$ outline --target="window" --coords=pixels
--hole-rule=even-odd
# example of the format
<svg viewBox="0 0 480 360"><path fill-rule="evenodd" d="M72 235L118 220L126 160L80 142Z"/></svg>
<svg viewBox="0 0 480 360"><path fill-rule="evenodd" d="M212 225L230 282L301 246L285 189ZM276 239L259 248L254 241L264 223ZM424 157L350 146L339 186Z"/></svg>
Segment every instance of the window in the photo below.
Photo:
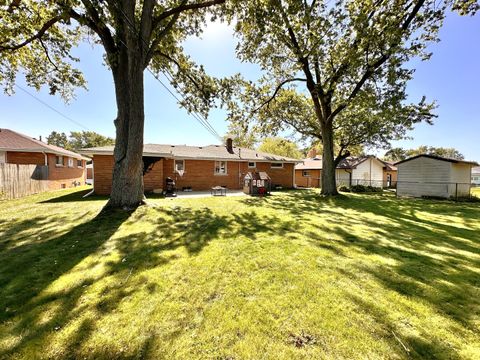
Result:
<svg viewBox="0 0 480 360"><path fill-rule="evenodd" d="M225 161L215 161L215 167L214 174L217 175L226 175L227 173L227 162Z"/></svg>
<svg viewBox="0 0 480 360"><path fill-rule="evenodd" d="M256 162L248 162L248 168L256 168Z"/></svg>
<svg viewBox="0 0 480 360"><path fill-rule="evenodd" d="M310 177L311 175L310 176L310 171L306 170L304 170L303 173L303 177Z"/></svg>
<svg viewBox="0 0 480 360"><path fill-rule="evenodd" d="M185 169L185 161L183 160L175 160L174 163L174 170L175 172L184 171Z"/></svg>
<svg viewBox="0 0 480 360"><path fill-rule="evenodd" d="M271 163L271 168L283 168L283 163Z"/></svg>
<svg viewBox="0 0 480 360"><path fill-rule="evenodd" d="M64 164L63 156L56 156L56 166L63 166Z"/></svg>
<svg viewBox="0 0 480 360"><path fill-rule="evenodd" d="M77 160L77 167L82 168L83 167L82 160L78 159Z"/></svg>
<svg viewBox="0 0 480 360"><path fill-rule="evenodd" d="M68 167L73 167L73 159L72 158L68 158Z"/></svg>

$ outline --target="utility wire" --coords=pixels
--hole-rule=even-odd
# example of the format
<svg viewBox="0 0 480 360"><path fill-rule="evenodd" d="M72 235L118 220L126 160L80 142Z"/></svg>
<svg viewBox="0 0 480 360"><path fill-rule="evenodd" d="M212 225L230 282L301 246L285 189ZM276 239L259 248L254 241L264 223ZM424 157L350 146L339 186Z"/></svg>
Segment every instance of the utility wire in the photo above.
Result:
<svg viewBox="0 0 480 360"><path fill-rule="evenodd" d="M204 116L195 111L190 111L184 107L201 125L215 137L223 142L223 139L218 133ZM178 98L161 80L151 69L147 68L150 73L170 94L181 104L180 100ZM128 18L122 9L118 7L116 3L113 3L115 8L120 12L125 19L127 23L134 31L137 36L137 32L135 27ZM185 93L181 89L175 88L184 101L187 101ZM149 45L143 37L139 34L138 34L140 38L146 47L149 48ZM128 49L129 49L127 45L119 38L118 38L121 43ZM171 81L164 72L163 73L167 80ZM173 80L173 75L166 69L171 77ZM154 61L153 57L151 61Z"/></svg>
<svg viewBox="0 0 480 360"><path fill-rule="evenodd" d="M47 107L69 121L84 129L88 131L90 131L91 130L79 122L66 115L53 107L30 92L24 88L17 84L15 84L15 86L28 95L36 100L43 105Z"/></svg>

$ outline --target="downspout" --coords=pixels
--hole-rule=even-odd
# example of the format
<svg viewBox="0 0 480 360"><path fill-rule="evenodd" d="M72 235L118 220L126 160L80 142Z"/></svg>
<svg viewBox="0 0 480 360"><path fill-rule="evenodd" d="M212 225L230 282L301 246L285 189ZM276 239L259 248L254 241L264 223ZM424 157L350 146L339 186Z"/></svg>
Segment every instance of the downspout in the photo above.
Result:
<svg viewBox="0 0 480 360"><path fill-rule="evenodd" d="M95 188L94 174L94 170L93 159L92 160L92 178L93 186L92 190L83 196L82 198L85 198L93 194L94 194L95 191L94 187ZM85 169L88 177L88 171L86 167L86 161L85 164Z"/></svg>

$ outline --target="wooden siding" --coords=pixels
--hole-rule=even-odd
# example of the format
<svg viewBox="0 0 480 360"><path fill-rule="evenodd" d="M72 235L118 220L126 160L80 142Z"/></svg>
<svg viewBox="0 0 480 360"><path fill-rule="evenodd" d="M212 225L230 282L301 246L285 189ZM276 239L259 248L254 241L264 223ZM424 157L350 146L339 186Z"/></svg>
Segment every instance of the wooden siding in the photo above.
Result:
<svg viewBox="0 0 480 360"><path fill-rule="evenodd" d="M319 169L305 170L297 169L299 170L295 170L295 185L300 187L311 188L319 188L321 184L321 170ZM307 171L309 172L309 176L303 176L303 171Z"/></svg>

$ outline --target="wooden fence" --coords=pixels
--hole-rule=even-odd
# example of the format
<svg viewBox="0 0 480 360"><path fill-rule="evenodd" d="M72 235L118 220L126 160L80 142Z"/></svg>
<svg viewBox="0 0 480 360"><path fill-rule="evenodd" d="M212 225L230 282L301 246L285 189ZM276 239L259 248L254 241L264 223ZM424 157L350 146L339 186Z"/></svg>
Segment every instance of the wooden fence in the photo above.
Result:
<svg viewBox="0 0 480 360"><path fill-rule="evenodd" d="M23 165L0 163L0 199L11 199L18 198L29 195L42 192L48 190L48 166L30 165Z"/></svg>

